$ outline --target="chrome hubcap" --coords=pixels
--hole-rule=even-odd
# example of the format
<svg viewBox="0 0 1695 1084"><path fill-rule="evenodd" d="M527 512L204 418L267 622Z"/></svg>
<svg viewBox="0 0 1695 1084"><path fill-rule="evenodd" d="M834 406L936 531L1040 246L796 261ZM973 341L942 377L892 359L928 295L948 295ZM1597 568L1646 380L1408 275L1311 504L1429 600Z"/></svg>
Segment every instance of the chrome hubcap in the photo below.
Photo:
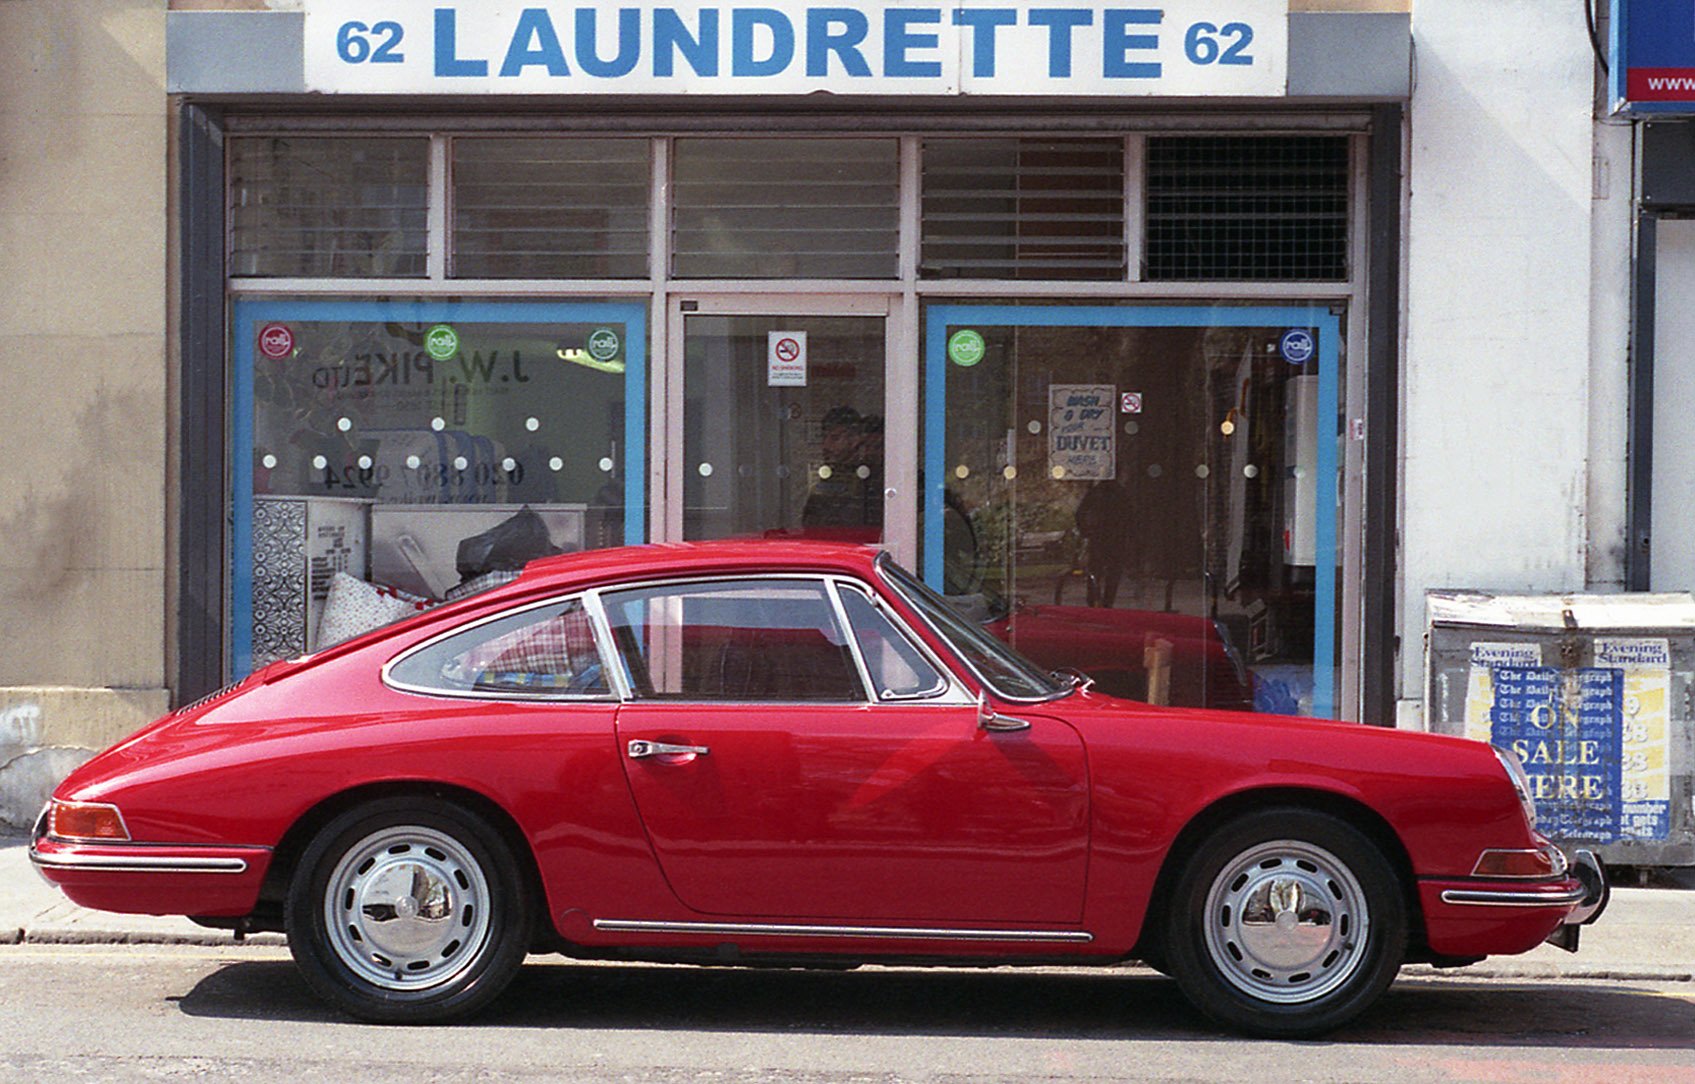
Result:
<svg viewBox="0 0 1695 1084"><path fill-rule="evenodd" d="M489 887L481 867L467 849L451 836L423 826L396 826L369 835L347 851L330 874L324 902L324 917L332 950L359 978L387 990L418 991L448 982L470 967L486 944L489 931Z"/></svg>
<svg viewBox="0 0 1695 1084"><path fill-rule="evenodd" d="M1255 999L1277 1003L1297 1003L1321 997L1342 985L1358 968L1369 930L1369 914L1363 889L1346 864L1326 850L1301 841L1283 840L1260 844L1235 857L1214 880L1206 897L1205 948L1223 978Z"/></svg>

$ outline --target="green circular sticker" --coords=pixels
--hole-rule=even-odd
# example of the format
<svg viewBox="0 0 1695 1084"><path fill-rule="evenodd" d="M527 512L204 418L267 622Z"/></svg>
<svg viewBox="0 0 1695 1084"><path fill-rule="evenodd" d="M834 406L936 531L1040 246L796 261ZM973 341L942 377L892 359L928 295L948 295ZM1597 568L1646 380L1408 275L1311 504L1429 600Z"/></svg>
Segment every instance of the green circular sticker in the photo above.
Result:
<svg viewBox="0 0 1695 1084"><path fill-rule="evenodd" d="M620 350L621 342L616 332L610 328L597 328L590 334L587 341L587 351L594 360L603 362L613 360Z"/></svg>
<svg viewBox="0 0 1695 1084"><path fill-rule="evenodd" d="M458 334L450 325L439 324L430 328L424 335L424 346L427 354L432 358L439 361L451 358L458 352L460 343Z"/></svg>
<svg viewBox="0 0 1695 1084"><path fill-rule="evenodd" d="M981 361L986 351L985 340L979 332L969 329L963 329L953 333L947 340L947 356L956 364L963 367L972 367Z"/></svg>

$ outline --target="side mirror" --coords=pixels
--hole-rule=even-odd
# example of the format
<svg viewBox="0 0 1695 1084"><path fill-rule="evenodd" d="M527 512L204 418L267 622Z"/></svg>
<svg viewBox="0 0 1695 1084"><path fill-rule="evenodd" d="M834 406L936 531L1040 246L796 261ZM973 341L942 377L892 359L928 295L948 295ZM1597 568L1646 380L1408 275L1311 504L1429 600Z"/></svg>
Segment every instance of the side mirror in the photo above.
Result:
<svg viewBox="0 0 1695 1084"><path fill-rule="evenodd" d="M989 703L985 691L979 691L977 698L977 707L978 725L980 729L991 732L1011 732L1029 729L1031 725L1030 721L999 714Z"/></svg>

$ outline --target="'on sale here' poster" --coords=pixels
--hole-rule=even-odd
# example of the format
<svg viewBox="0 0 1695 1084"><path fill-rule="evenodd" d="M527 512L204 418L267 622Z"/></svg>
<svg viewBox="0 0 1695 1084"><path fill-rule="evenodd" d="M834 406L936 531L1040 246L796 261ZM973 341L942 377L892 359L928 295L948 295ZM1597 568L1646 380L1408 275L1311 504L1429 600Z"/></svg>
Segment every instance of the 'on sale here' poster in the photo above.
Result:
<svg viewBox="0 0 1695 1084"><path fill-rule="evenodd" d="M1514 751L1529 774L1543 829L1555 837L1606 842L1666 839L1670 828L1670 649L1665 638L1599 637L1593 642L1593 666L1562 669L1544 666L1539 644L1473 642L1466 696L1466 735Z"/></svg>

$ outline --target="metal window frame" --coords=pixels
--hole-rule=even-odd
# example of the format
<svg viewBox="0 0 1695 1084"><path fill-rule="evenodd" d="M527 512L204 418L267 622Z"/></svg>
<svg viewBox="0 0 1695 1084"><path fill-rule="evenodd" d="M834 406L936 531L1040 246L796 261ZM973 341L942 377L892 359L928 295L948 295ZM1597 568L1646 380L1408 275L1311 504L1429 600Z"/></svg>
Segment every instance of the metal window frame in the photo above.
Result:
<svg viewBox="0 0 1695 1084"><path fill-rule="evenodd" d="M178 111L178 241L180 256L177 370L179 402L175 493L179 493L174 544L177 572L174 596L176 638L174 698L178 704L194 701L226 684L227 624L226 597L228 573L225 511L226 477L227 335L224 118L218 109L187 102ZM220 494L219 500L186 499L189 494Z"/></svg>
<svg viewBox="0 0 1695 1084"><path fill-rule="evenodd" d="M1628 452L1626 464L1626 544L1624 558L1625 589L1632 591L1650 591L1652 559L1651 544L1653 502L1654 386L1656 347L1656 314L1658 222L1661 214L1643 207L1636 217L1634 296L1627 380L1628 416Z"/></svg>

